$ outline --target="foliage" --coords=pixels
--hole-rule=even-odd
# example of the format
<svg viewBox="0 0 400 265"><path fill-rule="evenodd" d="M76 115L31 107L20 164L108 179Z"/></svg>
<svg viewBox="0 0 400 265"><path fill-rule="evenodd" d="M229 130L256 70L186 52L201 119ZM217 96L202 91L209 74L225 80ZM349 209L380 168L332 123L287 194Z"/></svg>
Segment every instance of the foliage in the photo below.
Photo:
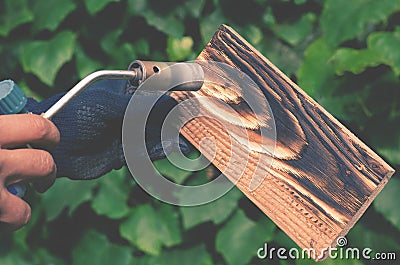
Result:
<svg viewBox="0 0 400 265"><path fill-rule="evenodd" d="M329 111L372 147L396 168L400 171L400 0L325 0L256 0L244 1L222 0L84 0L80 1L66 0L53 1L37 0L5 0L0 3L0 69L1 79L12 78L31 96L44 98L67 89L91 72L100 69L125 69L132 60L139 59L180 61L194 59L208 41L221 23L229 24ZM256 258L256 251L266 242L275 247L292 247L294 243L235 188L223 197L212 203L191 208L166 205L153 199L136 186L126 168L94 181L72 181L60 178L46 194L38 195L32 191L26 196L33 208L31 223L8 238L0 238L0 264L166 264L223 265L267 263ZM383 251L399 250L400 214L398 210L399 179L396 174L349 235L349 244L376 248ZM195 173L175 169L168 161L159 161L155 165L161 174L178 183L203 182L216 172L211 168ZM358 261L328 260L326 264L372 264L372 261ZM309 264L310 260L286 261L271 260L271 264Z"/></svg>

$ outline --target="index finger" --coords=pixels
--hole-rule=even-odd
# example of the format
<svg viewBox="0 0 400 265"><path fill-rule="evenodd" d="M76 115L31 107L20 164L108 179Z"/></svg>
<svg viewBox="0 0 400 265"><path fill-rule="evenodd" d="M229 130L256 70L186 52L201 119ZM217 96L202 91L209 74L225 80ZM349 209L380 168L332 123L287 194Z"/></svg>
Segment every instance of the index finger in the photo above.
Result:
<svg viewBox="0 0 400 265"><path fill-rule="evenodd" d="M0 115L0 147L7 148L19 147L28 144L33 144L45 148L54 148L58 144L60 137L57 127L50 121L36 114L14 114L10 115Z"/></svg>

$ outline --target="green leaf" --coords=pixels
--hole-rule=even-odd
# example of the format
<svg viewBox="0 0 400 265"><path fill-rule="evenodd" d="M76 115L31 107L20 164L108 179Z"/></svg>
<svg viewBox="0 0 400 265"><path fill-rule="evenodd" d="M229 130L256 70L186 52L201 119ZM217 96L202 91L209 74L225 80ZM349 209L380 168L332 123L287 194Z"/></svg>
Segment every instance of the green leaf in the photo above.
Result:
<svg viewBox="0 0 400 265"><path fill-rule="evenodd" d="M294 23L288 24L276 24L273 28L275 34L291 45L294 46L298 45L304 38L312 32L313 28L313 24L316 19L316 15L312 13L308 13L304 15L298 20Z"/></svg>
<svg viewBox="0 0 400 265"><path fill-rule="evenodd" d="M205 245L200 245L187 249L183 249L168 251L163 252L159 257L146 256L140 265L153 265L157 264L180 265L184 264L197 265L214 265L213 264L210 254L206 250Z"/></svg>
<svg viewBox="0 0 400 265"><path fill-rule="evenodd" d="M214 12L207 16L203 18L200 22L200 30L202 39L204 44L208 43L220 25L226 23L226 19L224 17L220 8L217 8Z"/></svg>
<svg viewBox="0 0 400 265"><path fill-rule="evenodd" d="M119 170L114 170L102 177L99 183L99 189L92 201L92 208L97 214L106 216L111 219L119 219L125 216L129 213L129 208L127 202L129 195L130 187L128 181L133 180L128 178L127 171L126 167Z"/></svg>
<svg viewBox="0 0 400 265"><path fill-rule="evenodd" d="M28 237L38 225L38 220L40 219L42 212L40 205L38 205L31 209L31 217L29 221L25 226L18 230L13 233L15 247L16 247L20 250L26 251L30 251L31 247L28 243ZM1 249L1 245L0 243L0 247ZM0 264L2 264L1 261Z"/></svg>
<svg viewBox="0 0 400 265"><path fill-rule="evenodd" d="M390 222L398 229L400 230L400 213L398 210L399 208L398 199L400 192L400 180L396 179L397 178L392 178L388 183L383 190L377 197L374 201L374 208L380 213Z"/></svg>
<svg viewBox="0 0 400 265"><path fill-rule="evenodd" d="M73 265L106 265L113 264L124 265L135 264L134 259L131 248L126 246L122 246L110 243L106 236L98 232L93 230L88 230L83 237L73 250L72 255Z"/></svg>
<svg viewBox="0 0 400 265"><path fill-rule="evenodd" d="M48 250L44 248L38 248L40 249L35 249L35 253L34 257L31 258L31 264L55 264L59 265L66 264L65 262L58 257L54 255Z"/></svg>
<svg viewBox="0 0 400 265"><path fill-rule="evenodd" d="M183 34L185 29L183 22L176 18L174 14L169 14L164 16L156 13L151 10L148 10L144 15L147 23L168 36L178 38L182 37Z"/></svg>
<svg viewBox="0 0 400 265"><path fill-rule="evenodd" d="M394 147L377 147L377 149L378 153L388 159L388 161L389 161L394 164L400 164L400 144L396 145L392 146Z"/></svg>
<svg viewBox="0 0 400 265"><path fill-rule="evenodd" d="M34 17L28 6L28 0L5 0L4 4L5 8L0 17L0 36L6 36L15 28L20 25L33 21Z"/></svg>
<svg viewBox="0 0 400 265"><path fill-rule="evenodd" d="M331 91L325 91L326 94L322 94L325 92L321 91L317 97L318 103L322 105L330 113L337 118L341 120L348 121L352 121L352 117L355 115L354 112L361 113L364 111L364 97L364 93L351 93L349 92L343 95L330 95ZM361 116L360 113L355 116Z"/></svg>
<svg viewBox="0 0 400 265"><path fill-rule="evenodd" d="M17 83L19 84L18 85L21 89L24 94L28 97L34 98L35 99L39 101L43 100L43 97L36 93L36 92L29 88L25 81L21 81Z"/></svg>
<svg viewBox="0 0 400 265"><path fill-rule="evenodd" d="M248 25L244 30L243 32L246 40L247 40L254 46L258 46L256 45L260 44L263 39L263 33L259 27L252 25Z"/></svg>
<svg viewBox="0 0 400 265"><path fill-rule="evenodd" d="M294 0L295 4L300 5L301 5L307 2L307 0Z"/></svg>
<svg viewBox="0 0 400 265"><path fill-rule="evenodd" d="M112 62L108 67L115 68L120 68L122 64L125 66L133 60L136 56L135 46L130 43L120 43L120 37L122 33L122 30L116 30L108 33L104 37L100 42L102 48L109 56Z"/></svg>
<svg viewBox="0 0 400 265"><path fill-rule="evenodd" d="M175 38L169 37L167 41L167 48L166 50L170 61L181 61L185 59L191 54L193 45L193 40L191 37L187 36L186 37L180 38Z"/></svg>
<svg viewBox="0 0 400 265"><path fill-rule="evenodd" d="M334 47L346 40L347 40L362 36L367 33L368 26L381 22L386 22L386 21L390 15L400 10L400 0L383 0L379 1L373 0L355 0L351 1L345 0L327 0L324 4L324 8L321 17L321 25L324 37L328 45Z"/></svg>
<svg viewBox="0 0 400 265"><path fill-rule="evenodd" d="M19 59L23 67L24 71L35 74L39 79L49 86L53 85L55 77L62 66L72 58L75 47L76 38L75 34L70 31L63 31L55 36L54 38L48 41L33 41L21 46Z"/></svg>
<svg viewBox="0 0 400 265"><path fill-rule="evenodd" d="M93 15L100 11L108 4L112 2L118 2L121 0L84 0L85 5L88 11L91 15Z"/></svg>
<svg viewBox="0 0 400 265"><path fill-rule="evenodd" d="M182 169L172 164L168 158L164 158L166 159L158 160L154 161L153 164L157 171L162 175L172 180L176 183L181 184L191 175L193 174L193 171L187 170ZM190 159L194 159L198 157L199 153L197 151L190 153L187 157ZM198 160L197 160L192 164L187 166L193 166L193 168L197 168L201 165L202 161ZM173 153L169 155L171 159L175 159L178 155L178 157L180 156L176 153Z"/></svg>
<svg viewBox="0 0 400 265"><path fill-rule="evenodd" d="M94 60L85 54L83 50L81 48L77 48L75 53L76 59L76 65L79 76L82 79L88 75L93 72L101 69L103 65L99 62Z"/></svg>
<svg viewBox="0 0 400 265"><path fill-rule="evenodd" d="M297 259L295 264L298 265L362 265L365 264L361 261L356 259L333 259L329 258L326 260L321 262L321 261L316 262L311 259L306 258L304 259Z"/></svg>
<svg viewBox="0 0 400 265"><path fill-rule="evenodd" d="M147 4L147 0L128 0L128 10L131 15L139 15L143 14L146 10L147 8L148 10Z"/></svg>
<svg viewBox="0 0 400 265"><path fill-rule="evenodd" d="M219 224L226 220L230 216L234 210L238 208L238 201L242 196L241 192L235 187L220 198L210 203L198 206L186 207L179 207L182 215L183 226L187 230L199 224L204 222L211 221L215 224Z"/></svg>
<svg viewBox="0 0 400 265"><path fill-rule="evenodd" d="M137 0L128 0L128 9L130 14L144 17L148 25L152 26L161 32L171 37L178 38L182 37L185 29L184 23L179 19L180 13L183 9L177 7L173 12L169 12L157 13L149 6L147 1L143 0L135 1Z"/></svg>
<svg viewBox="0 0 400 265"><path fill-rule="evenodd" d="M385 64L391 67L396 75L400 75L400 52L398 48L400 45L400 28L395 32L375 32L370 34L367 40L367 49L357 50L356 49L344 48L337 50L331 59L335 67L336 73L340 75L347 71L357 74L361 73L368 67L373 67L381 64Z"/></svg>
<svg viewBox="0 0 400 265"><path fill-rule="evenodd" d="M257 223L247 218L242 210L238 210L234 216L218 231L216 239L216 250L220 252L229 265L238 265L247 264L256 254L258 249L273 239L274 231L276 227L274 223L265 217Z"/></svg>
<svg viewBox="0 0 400 265"><path fill-rule="evenodd" d="M69 14L76 8L76 4L71 0L59 0L55 1L39 0L35 0L33 6L33 11L35 19L33 25L34 31L39 31L44 29L48 29L53 32L65 18ZM48 11L51 10L51 12Z"/></svg>
<svg viewBox="0 0 400 265"><path fill-rule="evenodd" d="M362 50L358 50L349 48L341 48L336 51L330 60L334 64L335 70L337 75L343 75L345 71L349 71L354 74L358 74L363 72L367 67L372 66L376 66L380 64L380 55L372 51L366 49Z"/></svg>
<svg viewBox="0 0 400 265"><path fill-rule="evenodd" d="M299 69L297 77L299 86L312 97L315 98L321 97L324 93L326 95L332 90L335 74L333 66L329 64L329 60L332 56L333 52L329 48L323 39L318 39L309 46L304 53L304 59L302 64Z"/></svg>
<svg viewBox="0 0 400 265"><path fill-rule="evenodd" d="M43 205L44 212L46 216L46 221L51 221L55 219L65 208L69 208L67 209L70 216L78 206L83 203L88 201L92 198L93 188L97 185L97 181L70 180L66 178L59 178L56 182L50 189L41 196L41 200Z"/></svg>
<svg viewBox="0 0 400 265"><path fill-rule="evenodd" d="M103 50L105 52L110 55L114 55L112 54L117 50L118 46L118 42L120 37L122 33L122 31L121 29L117 29L117 30L110 31L110 32L106 34L100 42L101 47Z"/></svg>
<svg viewBox="0 0 400 265"><path fill-rule="evenodd" d="M354 226L346 237L348 242L347 247L357 247L361 249L366 248L372 248L372 253L383 252L389 251L390 252L396 251L400 248L400 244L394 239L389 236L366 228L366 227L359 223Z"/></svg>
<svg viewBox="0 0 400 265"><path fill-rule="evenodd" d="M185 6L187 10L194 18L200 18L202 12L205 4L206 2L206 0L188 0L190 1L185 1Z"/></svg>
<svg viewBox="0 0 400 265"><path fill-rule="evenodd" d="M391 66L394 72L398 76L400 76L400 49L399 51L400 43L400 27L397 27L396 32L377 32L373 33L368 37L367 42L368 48L374 51L379 54L382 62L383 63Z"/></svg>
<svg viewBox="0 0 400 265"><path fill-rule="evenodd" d="M1 253L0 258L0 264L5 265L17 265L15 264L22 265L31 265L32 263L32 261L30 260L24 259L22 255L17 251L19 250L12 250L12 251L4 253Z"/></svg>
<svg viewBox="0 0 400 265"><path fill-rule="evenodd" d="M292 48L276 38L271 38L266 42L264 42L262 48L263 52L271 62L287 75L290 76L297 72L302 62L302 58L300 57L299 53Z"/></svg>
<svg viewBox="0 0 400 265"><path fill-rule="evenodd" d="M276 21L272 11L272 9L271 7L267 7L264 13L262 18L262 22L268 26L270 26L270 27L276 24Z"/></svg>
<svg viewBox="0 0 400 265"><path fill-rule="evenodd" d="M151 205L147 204L145 205L141 205L132 210L131 214L127 220L120 225L120 232L121 236L137 247L139 249L151 255L160 255L162 246L174 246L182 241L179 225L179 216L172 206L165 205L161 205L159 210L154 209Z"/></svg>
<svg viewBox="0 0 400 265"><path fill-rule="evenodd" d="M142 38L137 41L134 46L135 46L135 50L137 54L140 54L145 56L149 56L150 52L150 47L149 43L146 39Z"/></svg>

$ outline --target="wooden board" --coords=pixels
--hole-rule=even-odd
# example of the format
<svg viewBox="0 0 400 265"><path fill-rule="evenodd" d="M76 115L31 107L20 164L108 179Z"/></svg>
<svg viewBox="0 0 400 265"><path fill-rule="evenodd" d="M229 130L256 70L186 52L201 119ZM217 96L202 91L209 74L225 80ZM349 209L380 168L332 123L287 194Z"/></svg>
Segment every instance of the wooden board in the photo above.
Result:
<svg viewBox="0 0 400 265"><path fill-rule="evenodd" d="M361 216L395 171L377 155L286 76L230 27L222 25L199 56L198 60L222 62L243 71L255 82L266 97L271 108L276 128L276 147L274 155L256 151L230 137L229 124L205 117L194 118L182 128L181 133L197 148L204 137L215 140L216 150L202 146L201 152L232 181L237 181L236 185L240 190L302 248L314 248L318 256L312 257L317 260L323 256L322 250L330 246L335 247L338 236L344 236ZM179 101L200 96L220 97L228 92L227 88L205 83L199 92L173 92L173 97ZM253 191L249 190L250 181L255 174L262 177L262 183ZM246 130L254 141L258 141L257 130L252 130L250 125ZM239 103L231 100L230 105L240 109ZM270 118L266 109L266 119Z"/></svg>

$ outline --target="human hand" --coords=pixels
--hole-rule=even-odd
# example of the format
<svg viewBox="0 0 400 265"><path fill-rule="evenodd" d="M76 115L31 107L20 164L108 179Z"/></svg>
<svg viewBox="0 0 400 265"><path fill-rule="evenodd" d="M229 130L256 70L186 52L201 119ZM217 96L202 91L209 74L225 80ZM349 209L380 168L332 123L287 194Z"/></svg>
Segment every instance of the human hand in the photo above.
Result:
<svg viewBox="0 0 400 265"><path fill-rule="evenodd" d="M59 130L61 135L60 143L53 153L57 166L57 177L68 177L72 179L92 179L100 177L113 169L121 168L125 164L125 160L122 145L122 124L126 108L131 98L130 94L125 93L126 81L118 80L102 80L93 84L74 99L51 119ZM176 139L172 139L163 146L169 146L169 150L163 150L160 140L160 133L162 124L167 113L175 106L176 102L170 97L165 95L155 104L154 109L147 120L146 141L149 156L153 160L160 159L176 148L180 148L184 154L190 150L184 142L176 143ZM42 113L51 107L63 94L59 94L39 103L31 99L27 103L27 109L35 113ZM144 106L153 102L160 95L149 94L135 95L141 99L137 101ZM147 154L137 154L142 157Z"/></svg>
<svg viewBox="0 0 400 265"><path fill-rule="evenodd" d="M33 182L38 191L43 192L49 188L53 183L56 175L56 167L53 159L51 155L47 150L54 149L58 143L60 138L59 131L52 122L38 115L30 114L16 114L14 115L0 115L0 233L17 230L23 226L29 221L31 213L31 207L23 200L7 191L7 186L21 182ZM31 144L36 149L19 148Z"/></svg>

